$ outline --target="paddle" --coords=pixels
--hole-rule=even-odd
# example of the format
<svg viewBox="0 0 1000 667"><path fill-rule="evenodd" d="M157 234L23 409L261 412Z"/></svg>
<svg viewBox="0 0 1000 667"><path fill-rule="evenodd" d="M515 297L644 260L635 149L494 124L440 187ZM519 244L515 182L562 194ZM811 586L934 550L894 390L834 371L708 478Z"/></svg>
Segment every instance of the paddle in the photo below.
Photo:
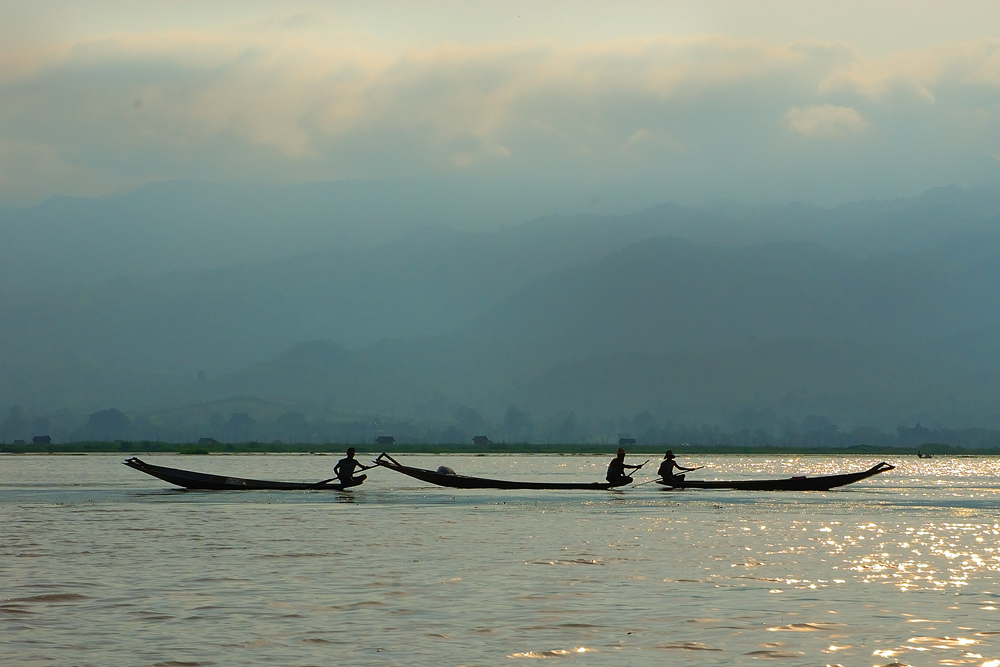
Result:
<svg viewBox="0 0 1000 667"><path fill-rule="evenodd" d="M626 475L630 479L632 479L632 475L633 475L647 463L649 462L648 458L647 461L633 469L633 473Z"/></svg>
<svg viewBox="0 0 1000 667"><path fill-rule="evenodd" d="M661 478L656 478L640 483L633 485L633 488L643 485L662 480L664 478L660 477ZM692 471L704 468L706 466L699 466L688 471Z"/></svg>

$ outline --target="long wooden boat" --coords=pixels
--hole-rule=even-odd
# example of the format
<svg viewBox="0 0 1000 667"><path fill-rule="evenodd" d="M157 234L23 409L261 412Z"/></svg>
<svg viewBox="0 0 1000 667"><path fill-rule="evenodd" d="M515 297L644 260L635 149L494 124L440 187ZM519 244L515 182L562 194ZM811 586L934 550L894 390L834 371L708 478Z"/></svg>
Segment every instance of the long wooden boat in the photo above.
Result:
<svg viewBox="0 0 1000 667"><path fill-rule="evenodd" d="M356 486L362 483L366 476L360 476L357 484L349 485L325 483L309 483L272 481L230 477L183 470L149 464L133 456L122 463L127 466L172 484L189 489L206 490L330 490L341 491L351 486Z"/></svg>
<svg viewBox="0 0 1000 667"><path fill-rule="evenodd" d="M605 482L578 483L536 482L524 482L474 477L412 467L401 464L386 453L381 453L375 461L378 465L425 482L449 488L472 489L538 490L605 490L624 485L615 485Z"/></svg>
<svg viewBox="0 0 1000 667"><path fill-rule="evenodd" d="M800 476L783 479L759 480L714 481L696 480L668 480L660 479L655 481L671 489L725 489L767 491L823 491L847 485L894 469L895 467L885 462L881 462L862 472L812 477Z"/></svg>

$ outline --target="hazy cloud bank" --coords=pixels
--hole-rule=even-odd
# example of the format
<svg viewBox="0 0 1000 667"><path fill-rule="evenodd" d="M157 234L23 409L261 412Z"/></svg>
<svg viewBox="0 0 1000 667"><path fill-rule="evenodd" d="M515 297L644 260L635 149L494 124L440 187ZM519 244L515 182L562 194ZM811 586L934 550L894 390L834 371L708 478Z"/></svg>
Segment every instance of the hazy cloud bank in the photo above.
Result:
<svg viewBox="0 0 1000 667"><path fill-rule="evenodd" d="M641 37L569 47L543 42L441 45L398 52L353 40L337 41L296 21L283 21L240 33L170 32L108 36L0 56L0 199L23 204L54 193L97 194L154 180L182 177L270 182L346 178L410 177L461 173L598 182L628 178L664 182L665 198L731 196L753 199L796 198L827 202L855 197L898 194L941 183L971 184L992 178L1000 145L1000 41L955 44L873 60L846 44L814 42L780 44L715 36Z"/></svg>

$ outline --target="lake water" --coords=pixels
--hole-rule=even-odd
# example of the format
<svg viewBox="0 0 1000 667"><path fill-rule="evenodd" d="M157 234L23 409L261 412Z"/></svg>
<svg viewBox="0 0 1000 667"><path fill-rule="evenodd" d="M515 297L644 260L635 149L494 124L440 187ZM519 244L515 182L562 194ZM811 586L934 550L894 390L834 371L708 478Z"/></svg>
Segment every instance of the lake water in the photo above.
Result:
<svg viewBox="0 0 1000 667"><path fill-rule="evenodd" d="M184 492L123 466L112 456L0 456L0 663L7 665L467 665L571 664L576 665L749 665L769 661L793 665L972 665L1000 667L1000 460L991 458L900 459L895 470L838 491L822 492L662 491L653 484L617 491L459 491L433 487L385 469L370 470L368 483L351 492ZM425 469L447 464L464 474L526 480L600 481L610 457L441 455L397 457ZM155 464L246 477L308 481L329 477L337 456L144 456ZM867 468L877 460L824 457L751 457L693 456L680 462L708 466L694 474L705 479L823 474Z"/></svg>

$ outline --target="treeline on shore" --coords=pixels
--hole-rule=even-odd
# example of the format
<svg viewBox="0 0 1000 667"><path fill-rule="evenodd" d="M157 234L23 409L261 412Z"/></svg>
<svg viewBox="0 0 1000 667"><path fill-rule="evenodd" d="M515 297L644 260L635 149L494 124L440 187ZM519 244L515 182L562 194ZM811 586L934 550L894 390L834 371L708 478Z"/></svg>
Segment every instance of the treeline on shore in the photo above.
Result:
<svg viewBox="0 0 1000 667"><path fill-rule="evenodd" d="M61 421L31 414L14 405L0 424L0 452L21 453L127 452L131 451L174 452L333 452L353 446L366 451L499 453L510 452L591 453L613 451L621 440L632 452L662 452L667 446L709 452L837 453L867 447L880 452L913 452L919 449L933 453L1000 453L1000 429L976 427L956 428L899 425L892 431L866 425L844 430L827 417L811 415L798 422L774 424L776 416L768 411L742 410L731 419L729 428L706 424L692 425L668 421L663 425L646 410L630 418L583 424L567 417L560 428L542 429L523 411L511 405L500 423L490 423L473 408L459 407L450 420L354 419L335 421L311 419L296 411L257 420L244 411L233 412L228 419L213 411L204 421L164 424L151 422L147 417L131 418L115 408L92 413L84 424L73 426L70 418ZM375 444L384 440L395 443L390 446Z"/></svg>
<svg viewBox="0 0 1000 667"><path fill-rule="evenodd" d="M256 442L234 443L176 443L145 441L83 441L63 443L0 444L0 454L98 454L102 453L139 454L152 453L194 455L223 454L303 454L326 455L342 454L350 445L345 443L266 443ZM638 443L626 445L630 455L662 455L667 448L678 454L817 455L864 456L871 455L912 456L917 452L947 456L1000 455L1000 446L984 447L964 447L939 443L924 443L916 447L862 444L845 447L825 446L695 444L649 444ZM510 454L611 455L619 445L610 443L546 444L520 442L477 445L460 443L446 444L414 444L368 445L361 450L376 453L384 450L394 454Z"/></svg>

